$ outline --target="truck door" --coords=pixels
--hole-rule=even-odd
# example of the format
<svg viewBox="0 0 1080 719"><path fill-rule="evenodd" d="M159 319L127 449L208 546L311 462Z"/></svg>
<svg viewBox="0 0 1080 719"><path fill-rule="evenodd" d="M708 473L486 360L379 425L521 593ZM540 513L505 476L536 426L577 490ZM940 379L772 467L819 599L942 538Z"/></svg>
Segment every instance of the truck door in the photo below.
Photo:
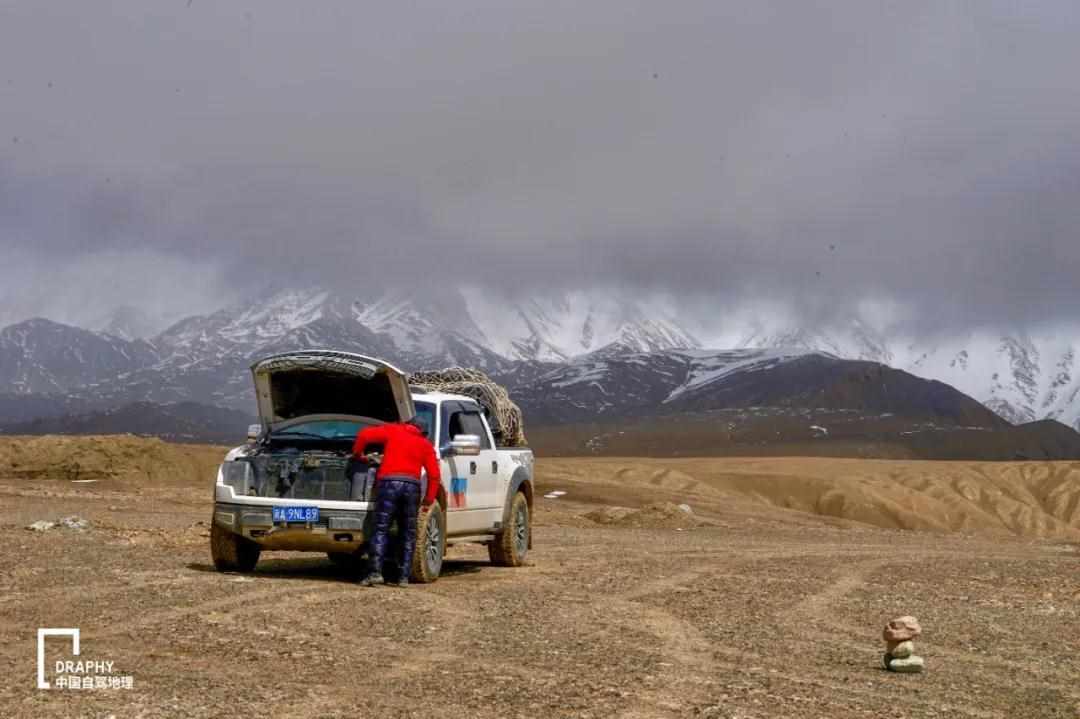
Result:
<svg viewBox="0 0 1080 719"><path fill-rule="evenodd" d="M443 481L447 494L450 531L460 530L481 531L489 530L492 525L492 508L501 508L498 489L498 453L492 445L490 436L483 422L478 406L461 402L444 402L442 408L440 446L446 447L457 434L474 434L480 436L481 448L478 456L447 457L445 466L449 471Z"/></svg>

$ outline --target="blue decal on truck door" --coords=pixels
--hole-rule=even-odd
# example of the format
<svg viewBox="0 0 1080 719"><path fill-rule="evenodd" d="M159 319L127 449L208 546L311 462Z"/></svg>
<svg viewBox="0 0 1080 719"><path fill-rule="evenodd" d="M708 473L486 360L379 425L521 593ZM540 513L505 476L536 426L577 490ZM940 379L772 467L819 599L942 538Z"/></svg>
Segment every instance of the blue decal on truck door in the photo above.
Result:
<svg viewBox="0 0 1080 719"><path fill-rule="evenodd" d="M449 503L451 508L464 508L467 504L467 477L452 477L450 484L451 493Z"/></svg>

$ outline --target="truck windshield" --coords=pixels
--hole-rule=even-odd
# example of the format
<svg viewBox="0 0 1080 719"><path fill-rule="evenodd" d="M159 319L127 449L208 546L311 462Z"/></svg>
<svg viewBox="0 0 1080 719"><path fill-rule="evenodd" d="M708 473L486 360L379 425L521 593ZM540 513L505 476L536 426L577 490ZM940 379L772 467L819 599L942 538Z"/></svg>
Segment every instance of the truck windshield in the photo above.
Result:
<svg viewBox="0 0 1080 719"><path fill-rule="evenodd" d="M343 420L317 420L295 424L280 430L274 431L271 435L272 439L280 438L284 439L339 440L354 439L357 433L366 426L370 426L370 422Z"/></svg>
<svg viewBox="0 0 1080 719"><path fill-rule="evenodd" d="M353 440L359 431L374 423L354 420L313 420L308 422L303 422L272 432L271 439L294 440L330 440L334 441ZM415 406L417 417L425 423L428 439L431 439L434 426L434 405L429 403L417 402Z"/></svg>

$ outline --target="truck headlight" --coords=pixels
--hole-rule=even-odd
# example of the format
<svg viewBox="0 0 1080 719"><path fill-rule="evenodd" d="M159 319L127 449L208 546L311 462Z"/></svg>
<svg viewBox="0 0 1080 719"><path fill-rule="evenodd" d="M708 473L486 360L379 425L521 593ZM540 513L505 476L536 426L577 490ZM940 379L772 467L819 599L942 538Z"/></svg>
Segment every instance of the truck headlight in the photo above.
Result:
<svg viewBox="0 0 1080 719"><path fill-rule="evenodd" d="M223 484L232 488L235 495L246 496L254 487L254 476L252 464L246 461L229 461L221 464L221 475Z"/></svg>

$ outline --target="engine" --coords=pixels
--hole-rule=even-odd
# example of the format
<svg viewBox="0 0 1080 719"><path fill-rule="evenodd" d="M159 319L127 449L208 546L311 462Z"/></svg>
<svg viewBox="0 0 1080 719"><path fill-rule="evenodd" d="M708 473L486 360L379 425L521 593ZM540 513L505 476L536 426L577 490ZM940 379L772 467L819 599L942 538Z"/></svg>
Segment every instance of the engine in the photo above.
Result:
<svg viewBox="0 0 1080 719"><path fill-rule="evenodd" d="M327 450L304 450L288 447L277 450L260 452L225 463L222 467L224 481L231 486L237 494L265 497L318 500L340 500L365 501L369 499L374 478L374 466L363 460L351 458L347 452Z"/></svg>

